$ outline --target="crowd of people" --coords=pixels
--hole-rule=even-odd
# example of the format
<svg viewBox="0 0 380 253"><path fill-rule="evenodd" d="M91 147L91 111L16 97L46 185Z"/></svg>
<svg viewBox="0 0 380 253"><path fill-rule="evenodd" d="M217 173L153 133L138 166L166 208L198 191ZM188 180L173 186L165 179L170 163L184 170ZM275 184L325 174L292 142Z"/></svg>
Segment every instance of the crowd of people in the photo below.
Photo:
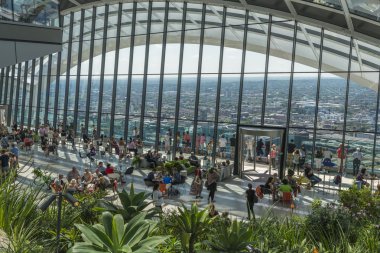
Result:
<svg viewBox="0 0 380 253"><path fill-rule="evenodd" d="M82 175L76 167L72 167L72 169L68 172L66 178L63 174L59 174L57 178L52 181L50 186L53 191L56 192L64 190L64 189L71 193L77 193L81 192L92 193L98 190L105 190L108 188L112 188L117 187L118 181L125 183L125 175L118 171L109 163L105 167L102 161L100 161L94 171L86 167Z"/></svg>
<svg viewBox="0 0 380 253"><path fill-rule="evenodd" d="M143 143L136 128L133 135L127 142L122 138L108 137L101 135L94 129L90 136L82 125L81 132L81 141L85 150L85 156L94 162L97 155L106 152L118 155L120 159L129 159L137 155L146 160L152 170L144 180L151 181L153 188L152 198L155 206L161 208L165 195L179 194L174 185L185 183L186 175L181 172L182 168L174 168L171 173L157 169L165 164L166 160L159 151L150 151L143 155ZM2 148L0 158L3 176L17 164L19 154L18 146L27 150L35 143L39 142L46 155L57 152L59 145L70 143L74 146L76 140L74 132L70 128L66 130L61 126L55 129L44 123L37 129L31 130L14 126L11 133L8 133L5 127L0 128L1 134L0 144ZM191 165L196 167L190 189L190 194L195 196L198 200L203 198L202 193L203 187L208 190L207 202L210 203L210 214L215 212L215 195L219 180L222 176L219 171L214 169L207 154L212 152L213 138L208 138L203 134L197 136L194 153L189 132L181 133L177 132L177 147L180 151L179 155L172 160L185 160L184 153L191 153L186 159ZM80 192L92 192L117 186L117 182L125 182L125 175L114 169L110 163L105 166L101 161L93 171L87 167L82 174L75 167L65 176L60 174L51 182L51 188L55 191L66 189L71 193ZM283 193L290 193L294 196L301 192L301 187L293 176L303 170L303 175L309 180L311 188L322 180L313 173L313 169L306 160L307 151L304 145L298 148L292 139L288 146L288 163L289 167L288 174L281 180L276 173L268 177L267 182L259 187L264 194L272 194L274 200L280 199ZM338 165L331 162L333 154L329 149L317 148L315 158L315 170L322 170L325 166L337 167L342 174L348 151L341 144L335 153L340 161ZM261 139L257 143L253 143L258 158L267 157L272 169L278 169L277 163L281 148L273 144L269 145ZM367 174L361 163L363 156L359 147L352 155L353 161L353 173L358 184L361 188L369 185L366 180ZM228 139L222 134L217 141L217 155L222 158L227 158L228 152L231 157L236 142L235 135ZM248 216L252 217L254 203L256 202L256 193L252 184L249 184L245 195L247 203ZM164 139L165 151L170 151L173 144L172 133L169 129ZM206 154L204 159L199 159L198 154ZM227 144L232 146L227 153Z"/></svg>

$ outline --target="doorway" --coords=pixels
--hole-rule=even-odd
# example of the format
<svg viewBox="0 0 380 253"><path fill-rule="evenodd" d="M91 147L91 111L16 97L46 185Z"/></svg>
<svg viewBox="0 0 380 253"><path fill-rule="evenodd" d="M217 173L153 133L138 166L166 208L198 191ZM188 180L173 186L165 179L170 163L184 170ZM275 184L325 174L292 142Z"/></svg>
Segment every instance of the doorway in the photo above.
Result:
<svg viewBox="0 0 380 253"><path fill-rule="evenodd" d="M6 105L0 105L0 125L2 125L7 126L7 118L8 106Z"/></svg>
<svg viewBox="0 0 380 253"><path fill-rule="evenodd" d="M286 128L268 127L240 126L238 128L238 169L240 177L246 176L259 173L268 173L270 176L276 170L281 179L283 177L284 165L284 148L286 139L285 138ZM270 158L272 153L272 159Z"/></svg>

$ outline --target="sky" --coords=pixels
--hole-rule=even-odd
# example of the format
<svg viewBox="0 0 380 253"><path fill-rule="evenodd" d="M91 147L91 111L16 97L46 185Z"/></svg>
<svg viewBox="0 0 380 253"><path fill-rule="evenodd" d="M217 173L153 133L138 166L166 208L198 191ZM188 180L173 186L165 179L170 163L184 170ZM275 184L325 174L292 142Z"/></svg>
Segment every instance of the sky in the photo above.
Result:
<svg viewBox="0 0 380 253"><path fill-rule="evenodd" d="M224 47L223 73L231 73L232 76L241 72L241 62L242 50L238 49ZM219 68L219 62L220 48L216 46L204 45L202 68L202 73L217 73ZM198 65L199 45L195 44L185 44L184 53L183 73L196 74L198 69ZM180 44L167 44L166 50L165 69L165 73L178 73L179 61ZM265 54L257 53L247 51L246 58L246 64L245 73L250 72L261 73L265 72ZM160 74L161 64L162 44L154 44L150 46L149 54L148 74ZM145 52L145 46L136 46L134 51L133 74L144 74ZM291 62L284 59L271 56L269 62L269 72L290 72ZM128 74L129 62L129 48L124 48L120 50L118 75ZM113 51L106 54L105 74L114 74L114 66L115 52ZM101 56L99 55L93 59L93 75L99 75L101 70ZM302 72L318 72L315 68L296 63L295 71ZM82 75L88 74L88 67L89 61L87 60L81 64L82 71ZM71 75L76 75L76 67L71 69ZM316 74L304 74L306 76ZM286 74L278 74L279 76Z"/></svg>

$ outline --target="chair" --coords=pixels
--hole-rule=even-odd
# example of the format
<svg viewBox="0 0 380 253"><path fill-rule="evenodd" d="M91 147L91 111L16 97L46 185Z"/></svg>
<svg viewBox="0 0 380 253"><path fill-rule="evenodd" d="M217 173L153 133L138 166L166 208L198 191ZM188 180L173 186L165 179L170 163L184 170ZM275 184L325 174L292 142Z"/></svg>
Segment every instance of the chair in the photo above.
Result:
<svg viewBox="0 0 380 253"><path fill-rule="evenodd" d="M186 185L185 185L187 177L182 175L181 176L181 177L179 181L174 181L172 184L172 186L176 186L177 185L181 187L184 192L186 192L186 188L185 190Z"/></svg>
<svg viewBox="0 0 380 253"><path fill-rule="evenodd" d="M131 180L133 183L133 175L134 167L131 167L127 168L127 169L124 174L126 175L130 175L131 176Z"/></svg>
<svg viewBox="0 0 380 253"><path fill-rule="evenodd" d="M282 195L280 196L279 201L281 201L283 205L287 202L289 202L291 204L293 200L292 192L282 192Z"/></svg>
<svg viewBox="0 0 380 253"><path fill-rule="evenodd" d="M144 185L145 183L146 188L152 187L156 184L154 182L150 180L145 178L144 181Z"/></svg>

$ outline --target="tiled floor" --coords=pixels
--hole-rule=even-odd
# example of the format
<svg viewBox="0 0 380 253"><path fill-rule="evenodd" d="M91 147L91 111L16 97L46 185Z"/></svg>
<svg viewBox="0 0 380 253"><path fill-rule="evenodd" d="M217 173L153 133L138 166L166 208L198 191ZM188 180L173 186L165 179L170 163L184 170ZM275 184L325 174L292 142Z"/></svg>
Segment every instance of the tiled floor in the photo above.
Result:
<svg viewBox="0 0 380 253"><path fill-rule="evenodd" d="M21 151L20 160L20 164L29 164L20 175L20 180L24 180L25 184L33 181L32 167L40 167L52 173L54 177L59 173L66 175L72 166L76 166L82 173L87 166L94 168L94 164L89 164L88 159L79 158L78 147L73 148L69 147L60 147L57 155L45 156L39 147L34 147L31 152ZM246 174L245 180L237 177L232 177L222 182L218 183L218 187L215 200L216 207L220 212L227 211L232 216L243 218L247 216L245 197L244 193L249 182L253 183L254 187L264 182L268 176L267 164L257 164L256 170ZM297 214L307 214L310 210L311 204L314 199L320 199L327 202L334 202L338 198L336 190L323 190L322 185L309 190L302 188L301 194L294 200L295 208L293 211L290 207L290 203L273 203L270 196L267 195L256 204L254 208L256 216L261 216L270 211L277 215L291 215L293 212ZM204 188L202 195L204 199L196 200L194 196L189 195L189 189L193 178L190 174L184 186L178 187L181 193L179 197L169 199L165 199L165 209L172 208L184 204L188 206L195 202L201 207L207 207L207 197L208 191ZM143 179L149 172L149 169L139 169L134 171L133 176L127 179L127 184L119 185L120 188L125 187L128 189L132 180L137 191L151 191L151 189L146 189ZM98 157L97 161L101 160L106 163L109 162L114 165L119 165L117 157L108 155L102 158ZM343 185L349 185L350 178L344 178ZM333 177L327 174L328 180L331 181Z"/></svg>

